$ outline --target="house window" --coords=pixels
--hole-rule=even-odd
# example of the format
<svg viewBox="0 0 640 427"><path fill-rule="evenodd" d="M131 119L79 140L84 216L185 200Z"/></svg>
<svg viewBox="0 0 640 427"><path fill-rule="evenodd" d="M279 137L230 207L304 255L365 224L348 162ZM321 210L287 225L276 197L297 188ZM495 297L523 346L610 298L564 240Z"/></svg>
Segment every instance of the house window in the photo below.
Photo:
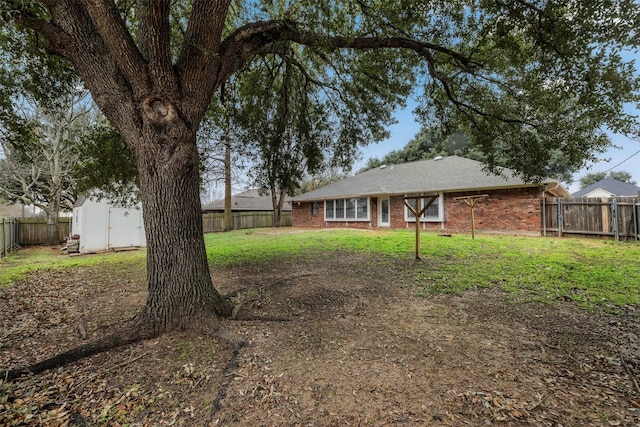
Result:
<svg viewBox="0 0 640 427"><path fill-rule="evenodd" d="M343 199L338 199L340 200L335 200L335 205L336 205L334 218L337 219L343 219L345 218L344 211L345 200Z"/></svg>
<svg viewBox="0 0 640 427"><path fill-rule="evenodd" d="M423 214L420 219L421 222L441 222L443 219L443 196L441 192L437 198L429 207ZM404 209L405 213L405 221L410 222L415 222L415 216L405 205ZM429 199L430 198L420 198L420 210L425 206ZM407 204L415 208L415 199L406 199Z"/></svg>
<svg viewBox="0 0 640 427"><path fill-rule="evenodd" d="M314 216L318 215L318 209L319 211L318 202L312 202L311 207L311 215Z"/></svg>
<svg viewBox="0 0 640 427"><path fill-rule="evenodd" d="M369 210L369 199L365 197L359 197L357 198L351 198L331 200L325 201L325 220L331 220L342 221L346 220L357 221L370 221Z"/></svg>
<svg viewBox="0 0 640 427"><path fill-rule="evenodd" d="M325 203L325 219L329 220L334 219L335 205L335 201L333 200L326 200Z"/></svg>
<svg viewBox="0 0 640 427"><path fill-rule="evenodd" d="M346 218L349 219L355 219L356 217L356 210L355 208L356 204L356 200L355 198L345 199L346 209Z"/></svg>

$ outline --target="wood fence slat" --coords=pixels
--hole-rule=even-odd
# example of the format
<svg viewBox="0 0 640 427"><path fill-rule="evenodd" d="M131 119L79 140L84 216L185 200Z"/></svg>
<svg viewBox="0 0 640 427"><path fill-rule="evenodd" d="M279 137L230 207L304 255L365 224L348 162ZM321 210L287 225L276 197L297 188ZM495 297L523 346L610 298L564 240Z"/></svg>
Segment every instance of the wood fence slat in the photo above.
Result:
<svg viewBox="0 0 640 427"><path fill-rule="evenodd" d="M273 212L233 212L233 229L244 229L273 227ZM205 233L214 232L219 232L224 230L224 213L207 213L203 215L203 228ZM291 226L291 212L283 212L281 215L281 226Z"/></svg>
<svg viewBox="0 0 640 427"><path fill-rule="evenodd" d="M22 219L17 220L18 225L17 230L16 243L21 246L26 245L34 245L43 244L46 242L47 232L47 224L46 220ZM71 230L71 218L59 218L59 242L62 243L69 234Z"/></svg>
<svg viewBox="0 0 640 427"><path fill-rule="evenodd" d="M560 236L565 234L590 236L599 235L605 237L613 236L616 240L640 240L638 218L638 198L626 197L610 198L555 199L547 200L543 203L544 215L544 221L543 228L545 232L553 232Z"/></svg>

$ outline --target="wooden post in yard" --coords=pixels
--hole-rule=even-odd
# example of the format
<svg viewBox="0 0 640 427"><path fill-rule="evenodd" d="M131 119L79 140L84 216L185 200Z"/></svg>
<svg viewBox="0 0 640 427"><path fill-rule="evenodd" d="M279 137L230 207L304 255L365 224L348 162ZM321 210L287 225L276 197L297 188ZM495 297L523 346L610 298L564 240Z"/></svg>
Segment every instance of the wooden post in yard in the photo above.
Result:
<svg viewBox="0 0 640 427"><path fill-rule="evenodd" d="M470 210L471 229L472 239L476 238L475 237L475 229L474 208L478 201L482 198L488 197L488 194L481 194L483 195L463 196L454 198L454 200L462 200L469 206Z"/></svg>
<svg viewBox="0 0 640 427"><path fill-rule="evenodd" d="M435 195L424 196L416 195L417 196L404 197L404 204L415 217L415 230L416 236L415 259L420 259L420 218L424 213L432 204L439 196ZM420 199L426 199L430 199L428 201L422 209L419 208L419 203ZM411 199L415 201L415 208L408 204L406 200Z"/></svg>
<svg viewBox="0 0 640 427"><path fill-rule="evenodd" d="M611 231L610 230L609 204L609 199L604 197L600 199L602 204L601 206L602 218L602 230L603 234L607 234Z"/></svg>
<svg viewBox="0 0 640 427"><path fill-rule="evenodd" d="M6 236L5 220L3 217L2 219L2 251L0 251L0 257L3 256L7 257L7 253Z"/></svg>

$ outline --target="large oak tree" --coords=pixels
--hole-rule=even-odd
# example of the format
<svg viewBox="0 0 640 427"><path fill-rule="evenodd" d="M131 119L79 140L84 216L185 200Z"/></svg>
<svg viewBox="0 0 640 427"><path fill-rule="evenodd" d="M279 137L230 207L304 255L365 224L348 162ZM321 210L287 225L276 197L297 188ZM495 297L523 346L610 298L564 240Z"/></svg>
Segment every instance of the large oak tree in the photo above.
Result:
<svg viewBox="0 0 640 427"><path fill-rule="evenodd" d="M137 164L148 245L148 299L132 328L110 343L82 349L78 354L90 354L107 345L120 344L177 328L197 328L207 333L218 330L217 316L229 316L233 309L211 282L203 239L199 193L199 160L195 137L217 89L247 64L268 53L281 51L283 44L295 46L320 72L320 84L341 94L333 112L347 120L369 101L389 110L402 101L402 90L395 98L391 94L399 82L420 85L424 97L418 112L424 118L465 132L482 149L491 165L498 146L511 152L512 165L526 177L535 178L553 150L560 149L572 164L580 164L609 143L602 127L630 133L633 121L623 112L624 103L636 100L637 90L633 65L622 60L624 50L635 45L638 4L631 0L457 0L348 0L307 0L280 2L275 9L272 1L190 0L0 0L0 16L4 25L38 40L34 45L71 62L98 106L129 146ZM381 123L374 116L368 126L375 130ZM70 359L70 354L58 357L56 364ZM345 138L345 151L354 138Z"/></svg>

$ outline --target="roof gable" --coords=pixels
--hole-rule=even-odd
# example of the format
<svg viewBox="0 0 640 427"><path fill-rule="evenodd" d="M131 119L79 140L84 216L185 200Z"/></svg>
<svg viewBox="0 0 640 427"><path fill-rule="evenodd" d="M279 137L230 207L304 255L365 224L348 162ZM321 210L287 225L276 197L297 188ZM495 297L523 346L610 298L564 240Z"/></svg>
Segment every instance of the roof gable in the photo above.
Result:
<svg viewBox="0 0 640 427"><path fill-rule="evenodd" d="M597 190L601 190L608 193L612 196L624 196L637 197L640 191L640 188L632 184L611 178L605 178L576 192L572 193L572 197L585 197Z"/></svg>
<svg viewBox="0 0 640 427"><path fill-rule="evenodd" d="M503 188L533 186L537 184L526 183L516 176L512 170L506 168L502 169L503 176L494 175L485 171L482 163L477 161L456 156L449 156L441 158L384 166L361 173L302 195L294 197L293 201L306 201L345 197L384 195L397 195L427 192L446 192L484 190ZM548 180L544 182L558 182L554 180Z"/></svg>

